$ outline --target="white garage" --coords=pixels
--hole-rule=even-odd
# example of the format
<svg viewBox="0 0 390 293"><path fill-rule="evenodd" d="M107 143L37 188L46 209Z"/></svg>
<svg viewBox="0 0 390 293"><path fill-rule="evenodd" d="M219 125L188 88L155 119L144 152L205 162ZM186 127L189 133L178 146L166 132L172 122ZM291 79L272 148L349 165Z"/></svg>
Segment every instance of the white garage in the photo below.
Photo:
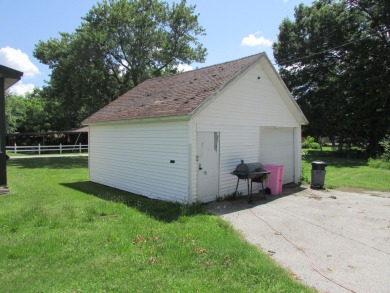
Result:
<svg viewBox="0 0 390 293"><path fill-rule="evenodd" d="M271 64L266 54L262 53L240 59L171 76L151 79L140 84L85 120L84 124L89 125L89 172L91 181L103 184L153 198L189 203L194 202L206 202L234 193L237 178L230 174L241 161L268 164L282 164L284 168L284 183L298 182L301 170L301 126L308 123L304 115ZM244 184L238 188L240 192L247 193Z"/></svg>

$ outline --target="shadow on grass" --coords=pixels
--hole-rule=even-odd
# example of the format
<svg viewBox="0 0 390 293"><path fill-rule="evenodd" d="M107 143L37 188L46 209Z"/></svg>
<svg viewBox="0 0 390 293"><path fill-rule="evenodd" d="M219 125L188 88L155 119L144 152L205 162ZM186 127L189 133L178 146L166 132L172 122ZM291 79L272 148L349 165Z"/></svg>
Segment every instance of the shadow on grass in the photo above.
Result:
<svg viewBox="0 0 390 293"><path fill-rule="evenodd" d="M63 183L61 185L105 200L117 203L122 203L143 213L159 221L168 222L172 222L176 221L183 216L190 216L200 214L205 214L202 204L182 204L150 199L145 197L126 192L89 181L81 181L83 182Z"/></svg>
<svg viewBox="0 0 390 293"><path fill-rule="evenodd" d="M7 165L9 166L13 166L17 168L21 168L36 169L40 168L53 169L67 169L84 168L88 168L88 157L84 157L80 156L81 157L57 157L49 158L51 157L43 158L24 158L12 159L8 160Z"/></svg>
<svg viewBox="0 0 390 293"><path fill-rule="evenodd" d="M322 155L321 152L317 152L319 153L311 153L307 155L305 155L304 160L305 162L310 164L312 161L319 160L326 162L328 167L345 168L354 168L358 167L367 166L368 164L368 160L363 158L349 158L332 156L328 154L325 151Z"/></svg>

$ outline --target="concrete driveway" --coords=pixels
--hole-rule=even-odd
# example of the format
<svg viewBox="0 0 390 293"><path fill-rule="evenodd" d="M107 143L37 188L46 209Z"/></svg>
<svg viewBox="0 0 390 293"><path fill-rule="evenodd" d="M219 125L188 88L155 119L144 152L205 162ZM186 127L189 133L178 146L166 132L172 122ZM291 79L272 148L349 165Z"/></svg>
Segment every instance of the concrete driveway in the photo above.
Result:
<svg viewBox="0 0 390 293"><path fill-rule="evenodd" d="M286 189L281 196L267 196L267 200L261 200L257 196L253 205L248 204L246 199L233 201L214 202L207 205L208 210L231 223L233 227L242 232L247 241L259 247L281 265L286 268L303 283L321 292L390 292L390 193L380 192L349 192L333 190L313 190L305 186L304 188Z"/></svg>

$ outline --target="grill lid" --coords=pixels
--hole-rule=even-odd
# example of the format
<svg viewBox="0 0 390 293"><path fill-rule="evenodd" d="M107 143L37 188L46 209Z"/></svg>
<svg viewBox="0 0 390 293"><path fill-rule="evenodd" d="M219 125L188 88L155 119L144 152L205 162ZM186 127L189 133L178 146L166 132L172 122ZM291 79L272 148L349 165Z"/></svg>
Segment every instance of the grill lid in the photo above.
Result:
<svg viewBox="0 0 390 293"><path fill-rule="evenodd" d="M268 172L264 170L264 168L262 164L257 162L253 163L246 163L245 164L243 160L241 160L241 164L237 165L236 168L231 174L237 176L241 179L247 179L256 178L262 176L262 174L266 173Z"/></svg>
<svg viewBox="0 0 390 293"><path fill-rule="evenodd" d="M237 172L244 173L260 172L264 171L264 168L262 164L258 162L252 163L244 163L244 160L241 160L241 162L238 166L237 164L235 171Z"/></svg>

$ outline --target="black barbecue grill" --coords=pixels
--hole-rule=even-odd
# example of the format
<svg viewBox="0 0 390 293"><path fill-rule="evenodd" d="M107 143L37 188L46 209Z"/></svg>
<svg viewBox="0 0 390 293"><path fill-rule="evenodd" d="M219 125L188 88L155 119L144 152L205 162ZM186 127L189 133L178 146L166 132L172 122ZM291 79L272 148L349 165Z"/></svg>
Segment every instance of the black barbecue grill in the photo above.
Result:
<svg viewBox="0 0 390 293"><path fill-rule="evenodd" d="M258 162L252 163L244 163L244 160L241 160L241 162L231 174L237 176L238 178L235 193L236 195L240 179L243 180L247 180L248 190L248 203L252 203L252 183L255 182L261 183L262 187L263 195L264 200L266 198L263 181L267 179L270 172L265 170L262 164Z"/></svg>

